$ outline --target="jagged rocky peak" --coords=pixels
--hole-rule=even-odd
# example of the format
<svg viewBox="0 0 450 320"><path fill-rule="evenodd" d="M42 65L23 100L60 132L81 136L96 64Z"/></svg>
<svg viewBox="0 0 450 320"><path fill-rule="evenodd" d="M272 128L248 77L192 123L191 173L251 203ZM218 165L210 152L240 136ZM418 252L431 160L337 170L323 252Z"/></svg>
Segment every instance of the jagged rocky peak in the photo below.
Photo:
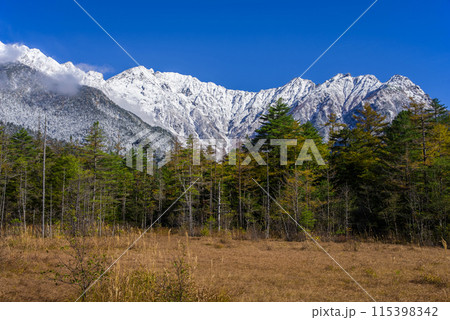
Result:
<svg viewBox="0 0 450 320"><path fill-rule="evenodd" d="M143 66L138 66L126 70L118 75L118 76L127 77L139 77L144 79L150 77L154 75L154 70L150 68L151 69L148 69Z"/></svg>
<svg viewBox="0 0 450 320"><path fill-rule="evenodd" d="M385 83L388 85L395 85L400 86L401 89L406 88L413 88L417 90L421 90L421 88L417 85L412 82L408 77L401 75L394 75Z"/></svg>

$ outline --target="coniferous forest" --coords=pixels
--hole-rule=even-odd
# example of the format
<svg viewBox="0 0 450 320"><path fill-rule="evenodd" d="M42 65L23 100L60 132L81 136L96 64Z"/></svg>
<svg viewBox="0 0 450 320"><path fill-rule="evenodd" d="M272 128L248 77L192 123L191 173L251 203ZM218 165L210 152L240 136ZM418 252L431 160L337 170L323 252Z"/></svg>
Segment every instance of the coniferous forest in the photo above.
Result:
<svg viewBox="0 0 450 320"><path fill-rule="evenodd" d="M192 235L200 236L233 230L252 238L278 238L293 241L305 239L304 233L256 183L254 179L301 225L315 236L332 240L356 237L360 239L375 238L383 241L431 245L450 240L449 206L450 202L450 122L448 110L435 98L430 106L412 102L389 124L369 105L365 105L354 118L354 126L342 125L333 114L327 125L329 139L325 141L311 123L300 124L290 116L288 107L281 100L271 105L253 139L254 144L260 139L296 139L298 144L287 148L287 164L280 164L281 147L265 144L260 149L261 158L269 165L258 165L253 157L248 164L248 150L244 147L216 162L203 154L200 165L193 165L192 138L184 145L175 142L170 162L150 175L127 167L121 144L109 145L98 123L93 123L83 142L66 143L47 139L46 128L32 134L22 128L0 127L0 195L1 235L29 232L38 237L53 237L60 234L108 236L132 228L146 228L169 208L156 225L185 231ZM300 165L295 162L305 139L314 141L326 164L320 165L315 161L305 161ZM229 157L234 157L236 164L230 165ZM211 146L205 152L213 154ZM176 205L171 205L183 193Z"/></svg>

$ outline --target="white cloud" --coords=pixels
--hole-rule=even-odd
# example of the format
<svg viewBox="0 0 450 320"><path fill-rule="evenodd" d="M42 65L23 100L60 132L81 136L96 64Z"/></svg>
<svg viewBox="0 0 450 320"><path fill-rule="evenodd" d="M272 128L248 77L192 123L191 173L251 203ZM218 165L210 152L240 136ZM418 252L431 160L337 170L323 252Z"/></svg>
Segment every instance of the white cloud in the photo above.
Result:
<svg viewBox="0 0 450 320"><path fill-rule="evenodd" d="M80 79L69 73L59 73L61 74L56 74L50 77L48 81L45 83L50 90L59 94L71 96L77 94L80 88Z"/></svg>
<svg viewBox="0 0 450 320"><path fill-rule="evenodd" d="M78 74L72 74L70 71L63 68L49 69L53 72L45 72L48 71L46 67L53 60L43 56L37 55L39 63L36 63L35 59L31 59L32 63L30 64L25 62L25 64L34 69L38 70L47 76L43 78L40 78L41 84L49 90L56 93L69 96L77 94L81 85L81 76ZM0 41L0 64L15 62L21 61L21 57L31 50L25 46L17 44L5 44Z"/></svg>
<svg viewBox="0 0 450 320"><path fill-rule="evenodd" d="M19 59L19 57L23 55L24 51L24 47L17 45L6 45L1 42L0 43L0 63L4 63L15 62Z"/></svg>
<svg viewBox="0 0 450 320"><path fill-rule="evenodd" d="M80 63L75 65L78 68L86 72L90 71L94 71L104 74L102 73L112 72L113 70L113 68L108 66L98 66L85 63Z"/></svg>

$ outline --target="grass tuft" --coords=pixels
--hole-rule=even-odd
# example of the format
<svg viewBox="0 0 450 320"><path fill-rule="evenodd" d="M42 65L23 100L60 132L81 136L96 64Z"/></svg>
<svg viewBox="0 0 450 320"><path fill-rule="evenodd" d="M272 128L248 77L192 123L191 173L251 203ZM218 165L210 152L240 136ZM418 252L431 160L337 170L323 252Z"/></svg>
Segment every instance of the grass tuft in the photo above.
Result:
<svg viewBox="0 0 450 320"><path fill-rule="evenodd" d="M429 274L425 274L412 281L414 283L421 284L425 284L432 285L438 288L445 288L447 287L447 283L444 279L437 275Z"/></svg>

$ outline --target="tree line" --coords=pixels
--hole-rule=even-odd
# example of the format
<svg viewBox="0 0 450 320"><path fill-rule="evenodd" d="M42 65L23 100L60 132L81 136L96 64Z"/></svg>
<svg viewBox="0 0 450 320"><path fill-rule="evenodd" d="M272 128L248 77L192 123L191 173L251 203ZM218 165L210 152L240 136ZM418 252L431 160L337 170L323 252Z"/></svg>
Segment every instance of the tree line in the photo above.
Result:
<svg viewBox="0 0 450 320"><path fill-rule="evenodd" d="M127 167L120 142L110 147L99 123L94 123L83 141L66 143L47 139L46 126L34 135L21 128L12 131L0 126L0 235L30 231L37 236L50 237L62 233L107 235L121 232L128 227L147 228L179 197L183 195L157 223L162 226L186 230L191 235L204 235L232 230L253 237L277 237L289 240L301 240L304 236L300 228L282 212L280 205L301 225L315 235L337 240L355 236L427 244L450 240L449 202L450 142L448 110L435 98L429 106L412 101L390 124L367 103L353 117L354 125L350 126L340 123L335 115L331 115L326 127L330 138L325 141L310 122L302 124L293 119L286 104L281 100L270 106L252 140L253 145L265 138L259 152L266 165L259 165L244 144L218 161L212 157L215 151L210 145L201 156L200 165L193 165L194 143L190 137L184 145L175 141L170 162L150 175ZM303 161L296 161L306 140L313 141L325 163L320 164L310 155L303 155ZM298 142L285 148L268 143L272 139L288 139ZM286 161L279 162L284 153Z"/></svg>

